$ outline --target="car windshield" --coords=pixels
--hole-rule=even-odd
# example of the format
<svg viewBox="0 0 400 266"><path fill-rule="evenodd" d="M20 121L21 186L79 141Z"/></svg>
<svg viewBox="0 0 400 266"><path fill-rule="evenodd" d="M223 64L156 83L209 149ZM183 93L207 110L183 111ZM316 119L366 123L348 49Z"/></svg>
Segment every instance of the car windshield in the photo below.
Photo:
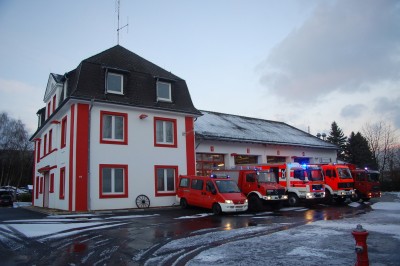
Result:
<svg viewBox="0 0 400 266"><path fill-rule="evenodd" d="M323 181L323 177L321 169L311 169L309 170L308 171L308 179L311 181Z"/></svg>
<svg viewBox="0 0 400 266"><path fill-rule="evenodd" d="M347 168L338 168L337 171L338 169L338 174L340 179L350 179L352 178L350 170Z"/></svg>
<svg viewBox="0 0 400 266"><path fill-rule="evenodd" d="M260 183L272 183L270 182L276 183L276 178L274 172L258 172L258 176L257 176L259 184Z"/></svg>
<svg viewBox="0 0 400 266"><path fill-rule="evenodd" d="M234 181L230 180L216 180L215 182L218 188L218 191L221 193L239 193L241 192L237 185Z"/></svg>
<svg viewBox="0 0 400 266"><path fill-rule="evenodd" d="M379 173L369 173L368 176L368 181L373 182L379 182Z"/></svg>

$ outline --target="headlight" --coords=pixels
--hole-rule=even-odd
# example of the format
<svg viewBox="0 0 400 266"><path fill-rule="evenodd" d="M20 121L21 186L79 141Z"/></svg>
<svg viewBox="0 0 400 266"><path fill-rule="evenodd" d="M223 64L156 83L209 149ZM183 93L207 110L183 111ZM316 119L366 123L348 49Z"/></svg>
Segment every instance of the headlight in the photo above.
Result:
<svg viewBox="0 0 400 266"><path fill-rule="evenodd" d="M231 200L225 200L225 203L228 204L233 204L233 201Z"/></svg>
<svg viewBox="0 0 400 266"><path fill-rule="evenodd" d="M248 203L248 201L249 200L245 199L244 203Z"/></svg>

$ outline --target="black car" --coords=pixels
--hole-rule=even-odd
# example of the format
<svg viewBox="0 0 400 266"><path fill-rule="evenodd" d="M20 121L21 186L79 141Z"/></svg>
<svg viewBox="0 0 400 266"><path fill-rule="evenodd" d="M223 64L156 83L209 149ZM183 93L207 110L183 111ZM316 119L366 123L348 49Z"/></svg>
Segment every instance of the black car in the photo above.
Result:
<svg viewBox="0 0 400 266"><path fill-rule="evenodd" d="M13 206L13 197L10 191L0 190L0 206Z"/></svg>

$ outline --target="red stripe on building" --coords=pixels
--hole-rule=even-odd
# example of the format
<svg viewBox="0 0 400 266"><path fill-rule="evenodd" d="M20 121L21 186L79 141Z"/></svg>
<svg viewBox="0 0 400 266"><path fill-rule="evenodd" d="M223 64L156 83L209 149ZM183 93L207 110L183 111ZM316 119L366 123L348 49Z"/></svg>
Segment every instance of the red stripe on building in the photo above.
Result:
<svg viewBox="0 0 400 266"><path fill-rule="evenodd" d="M88 208L88 158L89 118L89 104L77 104L77 115L76 119L77 123L76 136L76 155L75 196L75 211L86 211Z"/></svg>
<svg viewBox="0 0 400 266"><path fill-rule="evenodd" d="M195 144L194 125L193 118L191 117L185 117L185 129L186 135L185 133L186 139L186 150L187 170L187 175L195 175L196 173L195 150Z"/></svg>
<svg viewBox="0 0 400 266"><path fill-rule="evenodd" d="M70 133L70 141L69 146L70 144L69 163L69 191L68 195L69 205L68 204L69 211L72 211L72 205L73 185L73 169L74 163L73 165L74 153L74 138L75 132L74 128L75 120L75 104L71 104Z"/></svg>

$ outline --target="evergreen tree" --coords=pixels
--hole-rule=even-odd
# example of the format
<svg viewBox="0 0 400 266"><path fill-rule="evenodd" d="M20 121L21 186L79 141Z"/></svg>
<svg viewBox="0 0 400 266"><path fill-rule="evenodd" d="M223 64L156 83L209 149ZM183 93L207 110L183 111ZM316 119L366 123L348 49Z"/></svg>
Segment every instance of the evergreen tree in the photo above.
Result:
<svg viewBox="0 0 400 266"><path fill-rule="evenodd" d="M338 127L337 123L334 121L331 125L331 130L327 138L327 141L338 146L337 157L338 160L342 160L343 161L346 159L345 156L346 142L347 138L340 127Z"/></svg>
<svg viewBox="0 0 400 266"><path fill-rule="evenodd" d="M366 167L370 168L377 169L377 164L372 152L369 147L367 139L358 131L355 135L352 131L347 141L346 150L345 155L346 153L346 161L355 165L362 168Z"/></svg>

